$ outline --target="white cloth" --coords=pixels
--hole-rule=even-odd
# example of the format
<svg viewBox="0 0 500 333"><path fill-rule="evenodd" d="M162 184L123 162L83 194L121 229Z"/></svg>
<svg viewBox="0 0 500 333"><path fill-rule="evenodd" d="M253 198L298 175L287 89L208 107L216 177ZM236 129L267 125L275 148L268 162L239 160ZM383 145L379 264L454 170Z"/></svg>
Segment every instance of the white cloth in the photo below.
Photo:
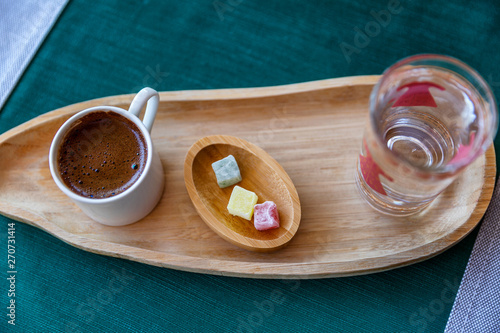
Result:
<svg viewBox="0 0 500 333"><path fill-rule="evenodd" d="M64 7L68 0L0 0L0 110L7 99L24 71L28 65Z"/></svg>
<svg viewBox="0 0 500 333"><path fill-rule="evenodd" d="M468 332L493 333L500 333L500 179L496 186L491 203L486 213L476 240L463 278L444 333Z"/></svg>

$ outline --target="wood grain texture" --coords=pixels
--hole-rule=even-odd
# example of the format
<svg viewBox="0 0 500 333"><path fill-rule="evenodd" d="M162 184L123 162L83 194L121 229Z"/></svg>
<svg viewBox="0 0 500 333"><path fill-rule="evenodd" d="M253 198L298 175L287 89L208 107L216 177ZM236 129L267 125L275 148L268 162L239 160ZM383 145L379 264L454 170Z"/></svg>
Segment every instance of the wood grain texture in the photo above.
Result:
<svg viewBox="0 0 500 333"><path fill-rule="evenodd" d="M290 178L282 167L265 151L249 142L233 136L214 135L202 138L195 143L188 151L184 165L184 178L188 193L198 213L211 229L224 239L231 243L248 250L259 252L271 252L283 248L294 236L299 226L301 217L300 202L297 192ZM238 164L242 179L237 185L255 193L259 199L257 203L262 203L269 200L275 202L279 208L280 227L274 230L260 231L256 230L252 221L247 221L240 217L230 215L227 207L234 185L220 189L212 167L212 163L233 154Z"/></svg>
<svg viewBox="0 0 500 333"><path fill-rule="evenodd" d="M1 135L0 140L0 212L14 219L36 226L77 247L88 251L170 268L203 273L259 278L313 278L345 276L377 272L418 262L442 252L462 239L478 224L490 201L495 181L496 167L493 146L472 165L420 215L402 218L380 215L363 202L357 191L354 180L355 167L367 114L369 93L379 76L360 76L265 88L170 92L160 92L160 106L152 134L164 167L166 179L165 192L159 204L148 217L132 225L121 227L108 227L90 220L57 188L50 175L48 164L48 154L51 140L64 121L79 110L98 105L114 105L127 109L134 95L114 96L71 105L40 116ZM250 252L227 242L210 229L197 214L184 185L183 167L187 151L198 139L210 135L231 135L241 138L262 148L286 170L300 197L302 219L297 233L285 248L272 253Z"/></svg>

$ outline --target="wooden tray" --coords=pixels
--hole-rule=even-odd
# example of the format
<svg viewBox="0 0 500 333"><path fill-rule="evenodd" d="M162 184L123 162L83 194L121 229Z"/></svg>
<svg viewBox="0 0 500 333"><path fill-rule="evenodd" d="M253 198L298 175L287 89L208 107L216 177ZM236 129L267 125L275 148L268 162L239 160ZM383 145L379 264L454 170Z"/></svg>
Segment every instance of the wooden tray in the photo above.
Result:
<svg viewBox="0 0 500 333"><path fill-rule="evenodd" d="M19 221L36 226L72 245L91 252L133 260L153 265L195 272L253 278L308 278L335 277L371 273L419 262L443 251L462 239L478 224L488 205L493 192L496 170L493 146L477 161L423 213L414 217L394 218L378 214L361 200L354 182L354 172L368 109L368 97L379 76L361 76L266 88L168 92L160 93L160 107L152 135L165 168L166 186L162 200L152 213L141 221L126 227L106 227L90 220L57 188L50 175L48 164L49 146L54 135L63 122L79 110L98 105L114 105L127 108L134 95L114 96L71 105L45 114L0 135L0 213ZM187 150L198 138L216 134L233 135L253 143L265 150L282 165L296 186L302 206L302 218L299 230L287 247L271 254L250 252L228 243L208 228L195 211L184 186L183 165Z"/></svg>

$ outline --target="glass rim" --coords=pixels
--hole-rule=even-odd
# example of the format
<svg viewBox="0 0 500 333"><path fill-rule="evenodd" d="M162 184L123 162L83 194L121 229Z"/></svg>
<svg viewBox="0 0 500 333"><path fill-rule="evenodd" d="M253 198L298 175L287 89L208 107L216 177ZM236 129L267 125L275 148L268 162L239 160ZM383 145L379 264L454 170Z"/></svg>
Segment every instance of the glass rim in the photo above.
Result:
<svg viewBox="0 0 500 333"><path fill-rule="evenodd" d="M398 161L403 163L413 169L440 174L453 173L465 167L486 151L494 139L498 130L498 108L495 97L491 88L484 78L473 68L464 62L451 56L438 54L426 53L404 57L384 70L379 80L372 89L369 100L370 126L379 145L381 145L385 153L390 155ZM460 163L449 164L431 170L413 165L403 158L391 150L386 146L382 137L377 131L373 117L378 101L379 88L383 85L393 72L400 68L415 63L414 67L435 67L447 70L461 77L475 88L478 94L486 100L488 108L486 111L491 116L491 121L485 130L485 134L476 148L476 153ZM443 64L449 64L469 75L474 79L474 82L452 68L450 68L440 65L439 62ZM425 63L425 61L436 61L436 64ZM476 84L481 88L482 92L479 91Z"/></svg>

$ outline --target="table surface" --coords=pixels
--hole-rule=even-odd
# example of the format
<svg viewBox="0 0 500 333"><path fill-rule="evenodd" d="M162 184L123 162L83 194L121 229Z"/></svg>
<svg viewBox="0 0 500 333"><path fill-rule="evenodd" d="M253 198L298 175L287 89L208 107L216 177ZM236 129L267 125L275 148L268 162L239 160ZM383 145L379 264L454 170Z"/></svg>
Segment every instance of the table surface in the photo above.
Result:
<svg viewBox="0 0 500 333"><path fill-rule="evenodd" d="M212 0L200 1L119 0L91 3L80 0L71 0L63 12L0 112L0 134L38 115L70 104L105 96L134 93L145 85L161 91L269 86L356 75L377 74L402 57L419 53L437 53L455 56L477 69L490 84L496 96L500 96L500 33L500 9L496 2L479 0L472 3L386 1ZM258 280L188 273L94 254L77 249L38 229L18 222L15 226L17 275L16 280L16 328L2 319L0 327L23 332L183 332L206 331L251 332L440 332L444 329L478 230L449 250L424 262L380 273L356 277L310 280ZM7 252L8 224L14 221L0 215L0 248ZM8 284L3 282L2 299L7 302ZM6 282L6 260L0 278Z"/></svg>

